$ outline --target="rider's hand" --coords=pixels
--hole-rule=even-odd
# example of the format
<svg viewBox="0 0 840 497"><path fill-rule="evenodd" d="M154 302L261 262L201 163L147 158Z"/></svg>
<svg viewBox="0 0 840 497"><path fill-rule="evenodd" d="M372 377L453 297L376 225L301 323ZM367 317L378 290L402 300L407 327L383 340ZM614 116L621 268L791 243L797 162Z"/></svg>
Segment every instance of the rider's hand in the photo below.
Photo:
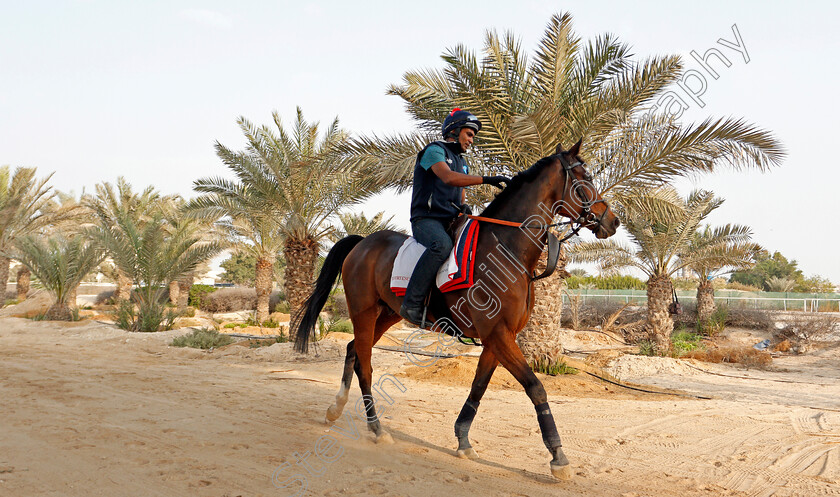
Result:
<svg viewBox="0 0 840 497"><path fill-rule="evenodd" d="M482 176L482 180L484 184L489 184L497 187L498 188L504 188L511 182L510 178L505 176L499 175L497 176Z"/></svg>
<svg viewBox="0 0 840 497"><path fill-rule="evenodd" d="M466 204L461 204L460 209L461 213L465 215L471 215L474 213L473 212L470 206Z"/></svg>

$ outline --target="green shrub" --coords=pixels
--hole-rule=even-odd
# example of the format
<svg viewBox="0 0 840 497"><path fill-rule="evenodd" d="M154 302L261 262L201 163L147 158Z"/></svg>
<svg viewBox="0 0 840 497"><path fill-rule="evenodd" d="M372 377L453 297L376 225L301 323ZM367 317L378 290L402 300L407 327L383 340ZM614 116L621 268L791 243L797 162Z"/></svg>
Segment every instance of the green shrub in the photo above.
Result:
<svg viewBox="0 0 840 497"><path fill-rule="evenodd" d="M284 300L281 300L276 304L274 308L274 312L278 312L286 314L290 314L290 306L288 302Z"/></svg>
<svg viewBox="0 0 840 497"><path fill-rule="evenodd" d="M344 319L340 319L342 320L335 321L331 323L328 329L329 332L336 332L353 334L354 332L353 326L351 321Z"/></svg>
<svg viewBox="0 0 840 497"><path fill-rule="evenodd" d="M196 313L196 309L193 307L187 307L183 309L182 309L180 313L181 318L182 317L195 317Z"/></svg>
<svg viewBox="0 0 840 497"><path fill-rule="evenodd" d="M533 371L553 376L571 374L578 374L579 371L575 368L568 366L565 361L559 361L551 362L545 359L541 358L533 362L531 365Z"/></svg>
<svg viewBox="0 0 840 497"><path fill-rule="evenodd" d="M257 322L255 318L252 316L248 318L243 326L254 326L264 328L279 328L279 323L270 319L265 321L262 323Z"/></svg>
<svg viewBox="0 0 840 497"><path fill-rule="evenodd" d="M235 340L231 337L220 333L213 329L202 328L197 329L190 333L173 339L171 345L177 347L189 347L203 349L209 349L230 344Z"/></svg>
<svg viewBox="0 0 840 497"><path fill-rule="evenodd" d="M146 301L140 300L135 309L135 304L130 301L120 301L117 308L113 314L118 327L129 331L154 332L173 329L175 320L179 315L176 309L167 308L164 303L157 301Z"/></svg>
<svg viewBox="0 0 840 497"><path fill-rule="evenodd" d="M638 278L627 275L597 276L580 276L574 275L565 280L569 289L593 288L605 290L630 289L642 290L646 289L646 283Z"/></svg>
<svg viewBox="0 0 840 497"><path fill-rule="evenodd" d="M120 300L114 313L114 318L118 327L125 330L133 331L134 325L136 318L135 306L132 302L125 300Z"/></svg>
<svg viewBox="0 0 840 497"><path fill-rule="evenodd" d="M240 328L244 328L248 326L250 326L246 323L228 323L223 326L223 328L227 329Z"/></svg>
<svg viewBox="0 0 840 497"><path fill-rule="evenodd" d="M690 332L680 328L671 335L672 348L675 356L681 356L689 352L697 350L702 348L701 339L703 338L698 334Z"/></svg>
<svg viewBox="0 0 840 497"><path fill-rule="evenodd" d="M331 332L354 333L352 324L349 320L339 319L332 319L325 321L319 316L318 321L318 325L313 336L317 340L319 340Z"/></svg>
<svg viewBox="0 0 840 497"><path fill-rule="evenodd" d="M728 313L728 309L724 306L718 306L710 317L704 322L698 322L697 325L698 333L708 336L716 336L722 333L726 324Z"/></svg>
<svg viewBox="0 0 840 497"><path fill-rule="evenodd" d="M205 296L214 292L218 289L213 286L200 284L195 284L191 286L189 293L188 304L189 305L196 308L202 308L201 304L205 298Z"/></svg>

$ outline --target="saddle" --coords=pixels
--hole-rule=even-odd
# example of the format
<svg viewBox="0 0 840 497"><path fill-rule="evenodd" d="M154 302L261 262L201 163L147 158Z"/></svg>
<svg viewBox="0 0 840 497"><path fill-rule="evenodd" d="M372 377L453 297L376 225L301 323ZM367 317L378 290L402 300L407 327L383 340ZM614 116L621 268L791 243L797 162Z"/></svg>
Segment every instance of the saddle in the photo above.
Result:
<svg viewBox="0 0 840 497"><path fill-rule="evenodd" d="M479 226L478 222L461 215L462 220L449 228L457 228L453 243L453 250L450 256L437 273L436 283L441 292L448 292L471 287L473 283L473 267L477 245ZM391 290L398 296L403 296L414 268L426 248L410 236L400 248L394 261L390 284Z"/></svg>

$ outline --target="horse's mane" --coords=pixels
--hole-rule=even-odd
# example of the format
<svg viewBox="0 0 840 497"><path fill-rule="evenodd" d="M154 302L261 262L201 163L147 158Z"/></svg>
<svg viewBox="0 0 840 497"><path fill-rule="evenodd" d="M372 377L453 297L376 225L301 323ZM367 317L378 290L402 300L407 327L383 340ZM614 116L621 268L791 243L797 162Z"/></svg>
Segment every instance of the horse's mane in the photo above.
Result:
<svg viewBox="0 0 840 497"><path fill-rule="evenodd" d="M481 215L487 217L492 217L497 214L500 208L511 199L516 196L523 185L530 183L538 177L546 167L553 163L557 159L556 155L552 155L539 160L529 168L519 172L512 179L509 185L496 195L496 196L483 211Z"/></svg>

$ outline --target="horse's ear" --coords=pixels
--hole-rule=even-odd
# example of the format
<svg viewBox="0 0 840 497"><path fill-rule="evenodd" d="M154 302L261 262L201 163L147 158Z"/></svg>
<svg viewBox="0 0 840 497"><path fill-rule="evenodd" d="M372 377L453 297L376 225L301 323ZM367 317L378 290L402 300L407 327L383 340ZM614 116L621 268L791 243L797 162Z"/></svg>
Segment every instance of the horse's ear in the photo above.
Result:
<svg viewBox="0 0 840 497"><path fill-rule="evenodd" d="M560 154L564 151L561 143L558 143L558 144L555 151L555 155L559 155Z"/></svg>
<svg viewBox="0 0 840 497"><path fill-rule="evenodd" d="M578 142L573 145L572 147L568 152L569 156L575 157L579 154L580 148L582 144L582 137Z"/></svg>

